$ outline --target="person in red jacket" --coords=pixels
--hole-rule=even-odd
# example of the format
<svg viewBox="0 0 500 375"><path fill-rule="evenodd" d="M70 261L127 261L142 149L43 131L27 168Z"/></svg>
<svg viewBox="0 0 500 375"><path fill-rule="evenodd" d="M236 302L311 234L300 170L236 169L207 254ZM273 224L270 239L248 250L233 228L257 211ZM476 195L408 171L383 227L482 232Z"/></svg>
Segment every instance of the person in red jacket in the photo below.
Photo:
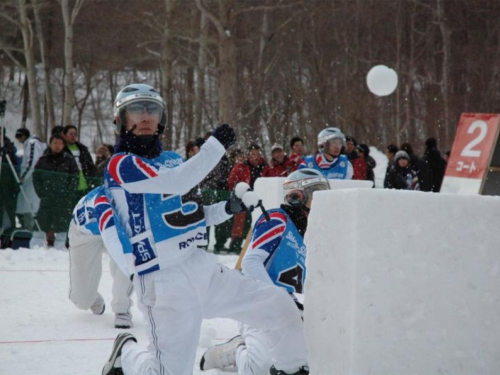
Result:
<svg viewBox="0 0 500 375"><path fill-rule="evenodd" d="M350 136L346 136L346 148L345 152L351 163L353 167L353 175L352 180L367 180L367 170L368 168L365 159L360 157L357 151L357 142L354 137Z"/></svg>
<svg viewBox="0 0 500 375"><path fill-rule="evenodd" d="M288 157L285 153L281 144L275 143L272 147L272 159L270 165L266 166L262 173L262 177L287 177L292 171L292 164Z"/></svg>
<svg viewBox="0 0 500 375"><path fill-rule="evenodd" d="M228 179L228 187L232 191L238 182L246 182L252 189L257 178L261 177L264 169L267 165L261 154L261 150L260 146L256 144L252 144L247 149L247 158L243 163L235 164L230 173ZM251 214L244 212L241 214L235 214L231 236L231 242L229 247L229 251L238 254L241 252L241 247L243 240L246 236L251 224Z"/></svg>
<svg viewBox="0 0 500 375"><path fill-rule="evenodd" d="M290 147L292 151L292 153L289 157L289 161L291 168L291 172L289 173L296 171L299 165L302 161L304 156L305 156L305 151L304 142L302 138L298 137L294 137L290 142Z"/></svg>

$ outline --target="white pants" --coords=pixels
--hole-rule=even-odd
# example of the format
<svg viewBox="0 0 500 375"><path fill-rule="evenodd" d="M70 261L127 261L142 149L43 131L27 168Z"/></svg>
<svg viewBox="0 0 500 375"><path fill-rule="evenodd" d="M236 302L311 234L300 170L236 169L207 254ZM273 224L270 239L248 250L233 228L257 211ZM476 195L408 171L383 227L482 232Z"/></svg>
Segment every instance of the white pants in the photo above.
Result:
<svg viewBox="0 0 500 375"><path fill-rule="evenodd" d="M82 233L72 221L69 230L70 280L70 286L69 299L79 308L83 310L89 309L98 296L98 288L102 272L102 254L106 249L100 236ZM113 280L111 309L115 314L122 313L129 313L132 303L130 296L133 290L133 285L129 278L122 272L114 261L110 257L110 269Z"/></svg>
<svg viewBox="0 0 500 375"><path fill-rule="evenodd" d="M238 375L244 375L248 374L257 375L268 375L272 364L272 359L268 350L269 343L267 341L266 332L240 323L239 327L240 333L245 341L245 345L238 348L236 354L236 363L238 370ZM293 343L291 343L291 347L294 348Z"/></svg>
<svg viewBox="0 0 500 375"><path fill-rule="evenodd" d="M279 369L292 372L307 363L307 352L302 321L294 302L283 289L243 276L239 272L216 263L216 257L197 248L190 257L180 263L152 273L136 277L134 281L140 307L147 321L149 340L148 350L131 341L124 345L121 358L123 372L127 375L191 375L193 370L202 320L220 317L233 319L265 331L267 349L274 365Z"/></svg>

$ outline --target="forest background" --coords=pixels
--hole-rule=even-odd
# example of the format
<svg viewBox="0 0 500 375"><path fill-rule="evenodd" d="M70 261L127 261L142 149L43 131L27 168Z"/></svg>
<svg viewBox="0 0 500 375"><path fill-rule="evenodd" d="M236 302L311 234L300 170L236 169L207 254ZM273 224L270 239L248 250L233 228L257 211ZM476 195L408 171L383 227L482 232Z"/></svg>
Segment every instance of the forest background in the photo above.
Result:
<svg viewBox="0 0 500 375"><path fill-rule="evenodd" d="M256 141L268 147L274 142L287 143L295 135L303 136L310 151L315 150L316 134L326 126L340 127L344 133L379 148L408 141L421 150L426 137L437 137L442 150L451 148L460 115L464 112L500 113L500 0L139 0L0 0L0 98L8 101L7 109L16 128L27 126L45 140L52 126L73 123L90 146L112 141L112 100L125 84L143 82L158 87L167 103L168 127L164 140L167 147L179 150L185 141L204 134L223 122L233 124L238 131L240 147ZM366 73L377 64L387 65L399 74L397 91L386 97L377 97L367 90Z"/></svg>

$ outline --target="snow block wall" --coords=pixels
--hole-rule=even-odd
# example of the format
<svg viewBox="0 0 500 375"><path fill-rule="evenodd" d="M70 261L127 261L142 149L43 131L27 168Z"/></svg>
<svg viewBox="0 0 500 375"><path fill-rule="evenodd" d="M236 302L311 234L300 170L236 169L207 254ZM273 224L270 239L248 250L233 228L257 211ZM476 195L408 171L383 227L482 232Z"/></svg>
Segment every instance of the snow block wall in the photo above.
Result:
<svg viewBox="0 0 500 375"><path fill-rule="evenodd" d="M267 209L278 208L283 202L283 184L286 178L282 177L274 177L270 178L259 178L255 181L254 190L262 201L263 206ZM370 181L348 180L329 180L330 186L332 190L337 189L362 188L372 188L374 182ZM252 223L255 223L262 213L262 209L258 208L252 214Z"/></svg>
<svg viewBox="0 0 500 375"><path fill-rule="evenodd" d="M448 374L459 375L500 374L500 198L372 189L355 189L320 192L315 195L305 240L308 250L305 292L305 314L306 334L310 352L311 373L317 375L361 375L414 374L429 375Z"/></svg>

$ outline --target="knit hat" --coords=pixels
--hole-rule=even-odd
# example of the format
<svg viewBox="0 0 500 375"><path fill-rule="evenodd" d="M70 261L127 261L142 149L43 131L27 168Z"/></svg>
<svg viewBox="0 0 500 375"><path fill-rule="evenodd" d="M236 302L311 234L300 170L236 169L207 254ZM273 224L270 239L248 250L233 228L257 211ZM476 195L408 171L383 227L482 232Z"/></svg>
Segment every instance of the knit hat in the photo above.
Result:
<svg viewBox="0 0 500 375"><path fill-rule="evenodd" d="M396 163L399 159L403 158L409 161L410 161L410 158L407 152L400 150L402 151L398 151L395 155L395 159Z"/></svg>
<svg viewBox="0 0 500 375"><path fill-rule="evenodd" d="M273 145L271 149L271 152L273 152L278 149L283 150L283 146L281 144L277 143L273 144Z"/></svg>

